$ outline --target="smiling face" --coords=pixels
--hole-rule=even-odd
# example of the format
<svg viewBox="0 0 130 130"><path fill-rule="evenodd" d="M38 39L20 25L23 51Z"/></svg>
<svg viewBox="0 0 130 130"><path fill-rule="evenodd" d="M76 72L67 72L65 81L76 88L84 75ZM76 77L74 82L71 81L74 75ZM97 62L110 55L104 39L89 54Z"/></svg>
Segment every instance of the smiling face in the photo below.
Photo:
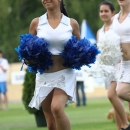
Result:
<svg viewBox="0 0 130 130"><path fill-rule="evenodd" d="M114 15L114 11L111 11L110 7L109 6L104 4L105 5L101 5L100 8L99 15L101 19L103 22L107 22L111 20L112 16Z"/></svg>
<svg viewBox="0 0 130 130"><path fill-rule="evenodd" d="M42 0L42 4L47 10L51 10L58 7L59 9L60 7L60 1L62 0Z"/></svg>
<svg viewBox="0 0 130 130"><path fill-rule="evenodd" d="M125 6L129 4L130 6L130 0L117 0L118 4L121 6Z"/></svg>

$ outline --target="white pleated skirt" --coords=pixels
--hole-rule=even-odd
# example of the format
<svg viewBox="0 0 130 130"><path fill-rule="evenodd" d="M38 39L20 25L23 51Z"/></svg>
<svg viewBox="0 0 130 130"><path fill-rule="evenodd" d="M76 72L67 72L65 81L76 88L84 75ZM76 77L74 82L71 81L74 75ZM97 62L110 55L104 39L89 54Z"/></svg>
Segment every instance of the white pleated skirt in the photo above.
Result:
<svg viewBox="0 0 130 130"><path fill-rule="evenodd" d="M39 110L40 107L42 102L54 88L58 88L63 90L69 97L68 102L67 100L67 104L72 102L76 102L75 90L76 82L76 75L73 69L63 69L65 70L61 70L56 72L48 73L42 73L44 74L37 73L36 76L36 81L35 79L36 83L35 87L34 96L32 98L31 102L29 103L29 107L33 108L33 107Z"/></svg>

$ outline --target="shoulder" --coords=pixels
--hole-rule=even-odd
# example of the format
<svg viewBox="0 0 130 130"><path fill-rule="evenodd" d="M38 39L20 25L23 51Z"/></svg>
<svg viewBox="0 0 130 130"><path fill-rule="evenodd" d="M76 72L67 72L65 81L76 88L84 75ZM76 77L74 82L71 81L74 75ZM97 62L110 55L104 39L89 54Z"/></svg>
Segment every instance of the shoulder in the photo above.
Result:
<svg viewBox="0 0 130 130"><path fill-rule="evenodd" d="M119 17L120 12L118 13L117 13L111 18L112 22L114 19Z"/></svg>
<svg viewBox="0 0 130 130"><path fill-rule="evenodd" d="M2 58L3 61L7 61L7 59L6 58Z"/></svg>
<svg viewBox="0 0 130 130"><path fill-rule="evenodd" d="M99 34L101 30L101 28L97 31L96 38L97 36L97 42L99 38Z"/></svg>
<svg viewBox="0 0 130 130"><path fill-rule="evenodd" d="M47 15L46 17L46 13L41 16L36 18L35 18L32 20L30 25L29 32L35 35L37 34L37 29L38 25L43 23L46 19Z"/></svg>
<svg viewBox="0 0 130 130"><path fill-rule="evenodd" d="M31 21L29 29L29 32L35 35L37 34L37 28L39 20L39 18L35 18Z"/></svg>
<svg viewBox="0 0 130 130"><path fill-rule="evenodd" d="M98 29L97 33L98 35L101 30L101 27L100 29Z"/></svg>
<svg viewBox="0 0 130 130"><path fill-rule="evenodd" d="M36 18L34 18L31 22L32 27L33 26L37 25L39 21L39 17Z"/></svg>
<svg viewBox="0 0 130 130"><path fill-rule="evenodd" d="M77 21L75 19L71 18L70 17L70 22L71 26L75 28L75 27L79 27L79 25Z"/></svg>
<svg viewBox="0 0 130 130"><path fill-rule="evenodd" d="M8 64L8 60L4 58L2 60L3 63Z"/></svg>
<svg viewBox="0 0 130 130"><path fill-rule="evenodd" d="M98 33L104 30L104 24L102 27L98 29L97 33Z"/></svg>
<svg viewBox="0 0 130 130"><path fill-rule="evenodd" d="M70 23L72 27L73 31L72 30L72 34L78 38L79 40L80 38L80 34L79 25L77 21L75 19L71 18L70 19Z"/></svg>

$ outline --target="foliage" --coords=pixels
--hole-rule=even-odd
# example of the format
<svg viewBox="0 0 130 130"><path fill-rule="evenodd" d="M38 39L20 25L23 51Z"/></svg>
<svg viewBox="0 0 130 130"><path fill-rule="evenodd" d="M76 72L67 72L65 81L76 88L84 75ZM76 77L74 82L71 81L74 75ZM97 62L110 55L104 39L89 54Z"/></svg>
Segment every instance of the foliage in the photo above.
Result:
<svg viewBox="0 0 130 130"><path fill-rule="evenodd" d="M0 22L1 27L0 32L0 49L2 49L5 57L10 61L8 62L18 62L18 58L16 53L14 50L14 49L18 44L19 40L19 36L23 33L27 33L29 28L29 25L32 19L36 17L38 17L43 14L45 9L42 7L41 2L40 0L36 1L31 1L31 4L29 0L19 0L21 1L13 0L9 1L7 0L3 0L1 1L0 2L0 10L2 10L0 13L0 19L2 19ZM8 47L8 51L6 50ZM40 7L42 8L39 8ZM2 14L3 13L5 14Z"/></svg>
<svg viewBox="0 0 130 130"><path fill-rule="evenodd" d="M28 106L33 96L35 87L35 80L36 74L35 74L31 72L27 72L26 70L25 79L23 85L23 91L22 100L25 107L29 113L33 114L37 112L38 111L34 108L31 108Z"/></svg>
<svg viewBox="0 0 130 130"><path fill-rule="evenodd" d="M69 16L75 18L78 22L80 26L81 24L83 19L86 19L88 23L92 29L95 35L96 35L97 30L101 27L103 23L102 22L100 19L99 14L99 6L102 1L103 3L103 0L81 0L83 1L79 0L66 0L65 2L67 11L68 11ZM115 5L116 11L117 12L119 11L119 7L116 1L114 0L109 0Z"/></svg>
<svg viewBox="0 0 130 130"><path fill-rule="evenodd" d="M19 40L19 36L24 33L27 33L29 29L30 22L31 22L33 18L38 17L45 13L46 10L43 7L41 3L41 0L36 0L32 1L28 0L0 0L0 10L0 49L2 49L4 54L4 57L8 59L10 63L11 62L18 62L18 58L16 53L14 50L14 49L18 44ZM101 27L103 23L101 21L99 17L98 11L99 5L102 1L103 0L64 0L65 2L66 7L70 17L76 19L80 26L83 19L86 19L88 23L92 29L95 35L96 35L97 30ZM119 7L116 0L111 0L114 4L116 8L116 12L120 11L119 10ZM7 50L8 47L8 52Z"/></svg>

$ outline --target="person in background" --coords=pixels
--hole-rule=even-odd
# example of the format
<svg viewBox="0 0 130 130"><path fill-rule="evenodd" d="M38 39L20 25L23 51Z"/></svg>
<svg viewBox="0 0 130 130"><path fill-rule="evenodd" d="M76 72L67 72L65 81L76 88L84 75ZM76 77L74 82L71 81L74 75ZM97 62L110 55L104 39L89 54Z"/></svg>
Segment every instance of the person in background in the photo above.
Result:
<svg viewBox="0 0 130 130"><path fill-rule="evenodd" d="M129 124L127 120L125 110L122 102L120 98L117 96L116 87L117 84L115 76L109 75L113 77L110 83L110 84L105 83L107 84L106 85L108 90L108 95L107 93L108 98L113 106L114 110L116 125L117 125L117 129L120 130L123 128L123 129L127 127L128 127ZM101 29L98 30L97 35L97 40L99 41L100 39L104 34L105 33L110 30L113 30L112 17L113 17L115 13L115 9L113 4L109 1L105 1L101 3L99 7L99 15L101 19L104 23L104 24ZM118 67L115 68L118 69Z"/></svg>
<svg viewBox="0 0 130 130"><path fill-rule="evenodd" d="M120 68L118 80L117 84L117 88L116 89L118 97L125 101L126 101L130 102L130 0L117 0L118 3L120 7L120 9L119 13L116 14L113 19L113 23L112 28L115 33L120 36L120 44L122 51L123 55L122 56ZM122 129L123 130L130 130L130 125L126 124L128 125L123 126ZM121 108L119 112L122 113L122 112Z"/></svg>
<svg viewBox="0 0 130 130"><path fill-rule="evenodd" d="M7 59L3 58L2 52L0 49L0 110L2 110L2 98L4 101L6 111L8 109L8 105L7 92L7 71L9 66L8 61ZM3 99L2 97L3 95Z"/></svg>
<svg viewBox="0 0 130 130"><path fill-rule="evenodd" d="M130 19L130 0L117 0L118 4L120 5L120 9L119 13L116 14L113 19L113 29L121 38L121 46L123 55L122 56L120 71L119 76L117 88L117 93L120 98L126 101L130 101L130 68L129 70L130 66L130 25L129 27Z"/></svg>
<svg viewBox="0 0 130 130"><path fill-rule="evenodd" d="M77 101L76 106L80 106L81 104L81 100L82 102L83 107L84 106L86 106L86 94L84 88L85 90L84 81L84 73L85 73L83 69L79 70L76 70L76 97ZM81 96L82 100L80 98L80 89L81 91Z"/></svg>

